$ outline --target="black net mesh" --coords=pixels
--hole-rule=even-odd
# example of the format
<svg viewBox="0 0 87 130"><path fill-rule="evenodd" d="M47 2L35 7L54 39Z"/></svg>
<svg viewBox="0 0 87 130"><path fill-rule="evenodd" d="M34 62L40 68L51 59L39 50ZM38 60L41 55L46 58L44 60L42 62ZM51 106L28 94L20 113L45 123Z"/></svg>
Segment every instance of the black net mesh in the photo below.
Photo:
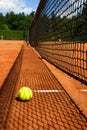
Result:
<svg viewBox="0 0 87 130"><path fill-rule="evenodd" d="M31 26L30 31L30 42L32 46L35 46L42 56L61 69L66 72L75 77L85 82L87 82L87 42L86 44L87 38L87 1L85 0L41 0L34 19Z"/></svg>
<svg viewBox="0 0 87 130"><path fill-rule="evenodd" d="M0 96L0 130L86 130L87 126L87 122L86 118L78 108L67 93L59 82L49 70L46 66L38 56L31 48L32 47L24 47L23 59L22 60L22 66L21 63L21 57L18 58L18 63L17 61L7 81L3 87L2 91L1 89L2 94ZM24 102L18 100L18 92L20 88L25 85L30 87L33 91L33 97L30 101ZM60 92L38 92L38 90L57 90ZM21 70L20 68L19 70L20 66L21 64ZM20 69L20 74L19 72Z"/></svg>

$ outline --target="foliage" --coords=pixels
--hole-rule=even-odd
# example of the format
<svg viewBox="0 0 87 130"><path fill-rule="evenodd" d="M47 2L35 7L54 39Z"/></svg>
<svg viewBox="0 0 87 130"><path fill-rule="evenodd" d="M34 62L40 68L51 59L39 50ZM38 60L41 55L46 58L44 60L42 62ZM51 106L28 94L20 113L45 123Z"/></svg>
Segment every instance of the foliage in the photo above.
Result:
<svg viewBox="0 0 87 130"><path fill-rule="evenodd" d="M1 30L9 30L9 28L7 24L2 24L1 26Z"/></svg>
<svg viewBox="0 0 87 130"><path fill-rule="evenodd" d="M4 17L2 13L0 13L0 30L2 30L1 26L2 27L4 24L6 28L6 26L8 27L5 29L9 28L7 29L14 30L21 30L25 31L28 30L31 24L32 18L33 20L34 12L30 13L32 14L26 15L23 13L16 14L13 12L9 12L11 13L7 13Z"/></svg>
<svg viewBox="0 0 87 130"><path fill-rule="evenodd" d="M6 40L24 40L25 38L25 36L24 31L16 30L0 30L0 40L2 35L3 37L3 39Z"/></svg>
<svg viewBox="0 0 87 130"><path fill-rule="evenodd" d="M82 41L87 42L87 5L87 0L86 1L86 2L82 3L84 4L82 5L78 8L75 7L71 8L70 8L72 12L67 14L67 8L65 12L59 14L62 14L60 15L58 15L56 10L52 10L52 12L49 8L49 11L47 11L51 13L48 13L45 11L44 10L40 12L40 14L37 21L37 18L33 25L31 29L31 33L30 37L31 36L30 40L33 41L35 40L40 41L55 40L60 39L63 41L79 41L77 42ZM73 9L74 8L77 8L74 11L73 13ZM65 15L61 15L63 14L65 14Z"/></svg>
<svg viewBox="0 0 87 130"><path fill-rule="evenodd" d="M16 14L13 12L8 13L4 16L1 12L0 15L0 36L3 35L4 39L28 39L26 38L30 36L27 36L30 34L28 33L29 31L30 26L34 15L34 11L32 11L31 14L27 15L26 15L23 13Z"/></svg>

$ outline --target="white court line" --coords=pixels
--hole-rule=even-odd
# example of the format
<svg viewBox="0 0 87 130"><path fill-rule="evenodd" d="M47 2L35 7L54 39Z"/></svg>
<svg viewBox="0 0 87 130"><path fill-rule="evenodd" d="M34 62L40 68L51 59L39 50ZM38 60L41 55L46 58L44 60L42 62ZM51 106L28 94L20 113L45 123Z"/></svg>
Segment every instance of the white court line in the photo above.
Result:
<svg viewBox="0 0 87 130"><path fill-rule="evenodd" d="M87 89L83 89L79 91L86 92L87 92Z"/></svg>
<svg viewBox="0 0 87 130"><path fill-rule="evenodd" d="M62 90L33 90L36 92L42 92L46 93L53 92L65 92Z"/></svg>

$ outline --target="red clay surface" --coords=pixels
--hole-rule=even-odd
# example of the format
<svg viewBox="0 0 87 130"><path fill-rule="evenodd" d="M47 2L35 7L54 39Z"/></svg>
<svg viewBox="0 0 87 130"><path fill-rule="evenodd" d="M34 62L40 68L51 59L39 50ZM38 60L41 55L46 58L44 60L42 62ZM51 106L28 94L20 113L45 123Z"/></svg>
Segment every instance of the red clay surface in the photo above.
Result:
<svg viewBox="0 0 87 130"><path fill-rule="evenodd" d="M13 41L5 40L0 40L0 87L1 87L8 74L14 63L20 51L22 46L24 43L24 41L15 41L11 40Z"/></svg>
<svg viewBox="0 0 87 130"><path fill-rule="evenodd" d="M63 88L62 86L47 67L42 60L35 52L31 47L24 45L24 48L22 60L19 56L19 60L13 69L11 76L3 87L0 98L0 130L50 130L86 130L87 128L87 122L86 118L81 112ZM26 102L22 102L17 99L18 94L18 90L24 85L29 86L33 91L33 97L30 101ZM42 92L38 92L35 90L61 90L61 92L52 92L48 93ZM18 79L16 84L15 84L14 79L18 76ZM20 72L18 75L17 73L17 68L20 68ZM23 65L19 66L19 64L20 63ZM11 87L11 85L15 85L14 86ZM14 54L16 53L15 51Z"/></svg>

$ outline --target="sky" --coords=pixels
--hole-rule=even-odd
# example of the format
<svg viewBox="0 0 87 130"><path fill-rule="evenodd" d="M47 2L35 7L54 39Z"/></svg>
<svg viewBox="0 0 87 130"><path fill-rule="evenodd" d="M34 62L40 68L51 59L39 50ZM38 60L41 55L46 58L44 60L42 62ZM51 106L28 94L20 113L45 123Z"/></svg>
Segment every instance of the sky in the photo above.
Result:
<svg viewBox="0 0 87 130"><path fill-rule="evenodd" d="M31 13L32 11L36 11L37 8L40 1L41 0L0 0L0 13L3 13L4 16L7 12L15 11L13 12L16 14L24 12L26 15Z"/></svg>

